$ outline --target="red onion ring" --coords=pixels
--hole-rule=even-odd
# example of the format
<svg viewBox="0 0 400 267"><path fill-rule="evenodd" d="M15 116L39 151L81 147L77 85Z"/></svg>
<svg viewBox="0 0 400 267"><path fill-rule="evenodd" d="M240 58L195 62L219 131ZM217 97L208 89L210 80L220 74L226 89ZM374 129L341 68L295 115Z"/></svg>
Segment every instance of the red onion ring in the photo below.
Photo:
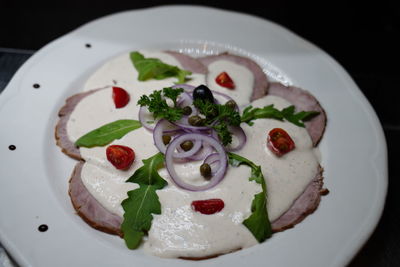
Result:
<svg viewBox="0 0 400 267"><path fill-rule="evenodd" d="M200 150L191 156L188 157L189 160L196 161L203 160L211 153L213 152L212 147L207 144L202 144L202 146ZM202 134L201 132L200 134Z"/></svg>
<svg viewBox="0 0 400 267"><path fill-rule="evenodd" d="M159 120L154 129L153 134L153 140L155 145L158 149L160 152L165 154L166 150L166 146L163 141L162 137L164 133L164 128L166 128L171 123L164 119L160 119L162 120Z"/></svg>
<svg viewBox="0 0 400 267"><path fill-rule="evenodd" d="M180 88L184 89L185 92L191 93L196 87L188 84L177 84L173 86L170 88L176 89Z"/></svg>
<svg viewBox="0 0 400 267"><path fill-rule="evenodd" d="M237 146L233 147L230 144L226 146L226 150L231 152L232 151L237 151L243 148L243 147L247 141L247 138L245 133L243 129L239 126L228 126L228 129L232 134L234 137L235 135L238 140L238 142Z"/></svg>
<svg viewBox="0 0 400 267"><path fill-rule="evenodd" d="M183 189L191 191L204 191L211 188L215 186L220 182L221 182L225 174L227 167L227 156L224 148L218 141L211 137L206 135L194 133L190 133L186 134L183 134L173 140L168 146L165 155L165 162L166 168L171 178L177 186ZM217 152L219 156L220 167L211 178L207 184L199 186L189 184L183 181L176 172L174 166L174 152L178 145L187 140L192 140L201 141L208 144L214 148Z"/></svg>
<svg viewBox="0 0 400 267"><path fill-rule="evenodd" d="M173 157L177 159L181 159L188 158L194 155L200 150L202 146L202 142L200 141L195 141L192 148L190 150L186 151L185 151L179 146L176 147L176 149L179 153L174 152ZM192 141L194 140L189 140Z"/></svg>
<svg viewBox="0 0 400 267"><path fill-rule="evenodd" d="M189 106L191 105L193 101L192 97L189 93L185 92L184 92L182 93L181 93L178 100L177 101L177 106L183 107L185 106Z"/></svg>
<svg viewBox="0 0 400 267"><path fill-rule="evenodd" d="M184 118L183 116L180 120L172 122L170 123L176 124L174 125L178 126L184 130L193 131L203 131L208 130L211 128L204 126L194 126L190 125L188 121L188 117L186 115Z"/></svg>
<svg viewBox="0 0 400 267"><path fill-rule="evenodd" d="M231 100L233 100L231 97L223 93L221 93L217 91L211 90L213 94L213 95L217 95L222 97L226 99L225 103Z"/></svg>
<svg viewBox="0 0 400 267"><path fill-rule="evenodd" d="M211 174L213 175L215 174L219 167L219 157L218 153L213 153L209 155L208 155L204 161L204 163L208 164L211 168Z"/></svg>
<svg viewBox="0 0 400 267"><path fill-rule="evenodd" d="M150 114L151 114L146 106L141 106L139 110L139 120L143 127L144 127L150 131L153 131L157 122L157 121L153 119L154 123L153 124L149 124L147 121L146 116ZM152 114L151 116L153 117Z"/></svg>
<svg viewBox="0 0 400 267"><path fill-rule="evenodd" d="M218 153L211 153L213 154L209 154L204 160L204 163L208 164L212 164L219 161L219 157Z"/></svg>

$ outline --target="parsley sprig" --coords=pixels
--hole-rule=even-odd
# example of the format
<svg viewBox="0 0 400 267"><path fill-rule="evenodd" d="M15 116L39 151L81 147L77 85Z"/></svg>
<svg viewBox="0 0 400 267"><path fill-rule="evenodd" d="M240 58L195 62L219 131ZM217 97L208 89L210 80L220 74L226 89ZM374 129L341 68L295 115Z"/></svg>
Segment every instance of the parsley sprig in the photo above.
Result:
<svg viewBox="0 0 400 267"><path fill-rule="evenodd" d="M232 141L232 135L229 130L229 126L239 126L241 122L240 114L230 106L212 103L208 101L198 99L193 102L194 106L198 109L199 113L205 116L205 126L212 128L216 131L220 140L224 146L230 144Z"/></svg>
<svg viewBox="0 0 400 267"><path fill-rule="evenodd" d="M182 118L183 112L182 108L177 106L177 99L180 94L184 91L182 88L176 88L176 89L168 87L169 88L163 88L163 90L154 91L148 96L146 95L142 95L138 102L138 105L143 106L147 106L148 110L153 113L154 119L163 118L169 121L176 121ZM173 108L168 105L166 99L168 98L173 101L174 104Z"/></svg>

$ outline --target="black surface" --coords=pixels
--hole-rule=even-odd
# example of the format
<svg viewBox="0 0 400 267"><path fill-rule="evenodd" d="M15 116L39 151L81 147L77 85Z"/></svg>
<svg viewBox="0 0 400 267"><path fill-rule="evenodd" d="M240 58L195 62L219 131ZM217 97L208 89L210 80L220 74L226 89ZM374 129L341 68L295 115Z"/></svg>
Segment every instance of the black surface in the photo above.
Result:
<svg viewBox="0 0 400 267"><path fill-rule="evenodd" d="M232 3L225 1L214 1L211 6L253 14L281 24L317 45L334 57L351 75L376 111L384 128L389 150L389 189L386 206L380 223L368 242L349 266L400 266L400 232L398 227L400 219L400 196L398 192L399 183L396 178L400 174L397 152L400 147L400 125L399 112L395 109L398 105L397 91L399 86L397 80L399 69L399 27L400 9L393 4L381 1L354 7L336 2L321 1L317 6L307 6L301 1L295 4L284 1L267 2L265 7L246 1L245 5L241 2ZM57 7L41 6L36 2L34 7L24 6L17 7L15 2L0 2L0 22L1 28L0 47L36 50L58 37L93 19L119 11L146 7L163 3L159 1L131 3L103 1L99 0L96 4L68 2L68 5L57 2ZM4 86L15 71L29 56L29 51L5 51L0 49L0 89ZM172 3L185 3L179 0ZM190 3L207 3L199 1Z"/></svg>

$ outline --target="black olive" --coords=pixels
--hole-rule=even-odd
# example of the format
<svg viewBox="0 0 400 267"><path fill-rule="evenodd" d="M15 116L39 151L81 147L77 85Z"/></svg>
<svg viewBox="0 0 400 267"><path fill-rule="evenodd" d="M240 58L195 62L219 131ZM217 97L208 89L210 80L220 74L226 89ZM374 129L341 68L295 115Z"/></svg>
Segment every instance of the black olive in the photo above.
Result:
<svg viewBox="0 0 400 267"><path fill-rule="evenodd" d="M190 151L188 150L192 149L193 145L193 142L189 140L187 140L180 144L180 147L185 151Z"/></svg>
<svg viewBox="0 0 400 267"><path fill-rule="evenodd" d="M171 136L167 135L163 135L162 138L164 145L165 145L169 144L171 140Z"/></svg>
<svg viewBox="0 0 400 267"><path fill-rule="evenodd" d="M229 100L229 101L225 103L225 105L233 110L235 109L237 105L235 101L233 100Z"/></svg>
<svg viewBox="0 0 400 267"><path fill-rule="evenodd" d="M210 89L206 86L205 85L201 85L197 87L196 87L193 92L193 99L195 100L199 99L205 101L209 101L213 103L214 102L214 98L212 93Z"/></svg>
<svg viewBox="0 0 400 267"><path fill-rule="evenodd" d="M204 119L199 116L195 115L196 116L192 116L188 118L188 121L190 125L195 126L204 126L205 123Z"/></svg>
<svg viewBox="0 0 400 267"><path fill-rule="evenodd" d="M205 163L200 166L200 172L202 176L206 178L210 178L211 176L211 168L209 164Z"/></svg>
<svg viewBox="0 0 400 267"><path fill-rule="evenodd" d="M183 109L183 115L190 115L192 112L192 108L189 106L185 106Z"/></svg>

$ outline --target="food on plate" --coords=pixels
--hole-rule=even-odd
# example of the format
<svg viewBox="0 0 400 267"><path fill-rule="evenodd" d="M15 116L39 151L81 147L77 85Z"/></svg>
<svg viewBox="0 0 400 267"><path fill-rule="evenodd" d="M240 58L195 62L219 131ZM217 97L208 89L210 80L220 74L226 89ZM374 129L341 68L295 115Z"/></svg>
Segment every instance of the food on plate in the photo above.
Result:
<svg viewBox="0 0 400 267"><path fill-rule="evenodd" d="M67 155L79 160L71 176L69 192L74 209L90 225L96 229L123 237L127 246L132 249L143 247L145 251L158 256L191 259L202 259L231 252L263 242L276 232L292 227L318 208L323 185L322 169L314 149L324 134L326 116L318 101L307 91L293 86L287 87L276 82L270 82L260 67L251 59L227 53L197 58L171 51L151 51L143 50L120 55L104 65L87 80L82 92L68 98L59 113L60 119L56 127L57 143Z"/></svg>

